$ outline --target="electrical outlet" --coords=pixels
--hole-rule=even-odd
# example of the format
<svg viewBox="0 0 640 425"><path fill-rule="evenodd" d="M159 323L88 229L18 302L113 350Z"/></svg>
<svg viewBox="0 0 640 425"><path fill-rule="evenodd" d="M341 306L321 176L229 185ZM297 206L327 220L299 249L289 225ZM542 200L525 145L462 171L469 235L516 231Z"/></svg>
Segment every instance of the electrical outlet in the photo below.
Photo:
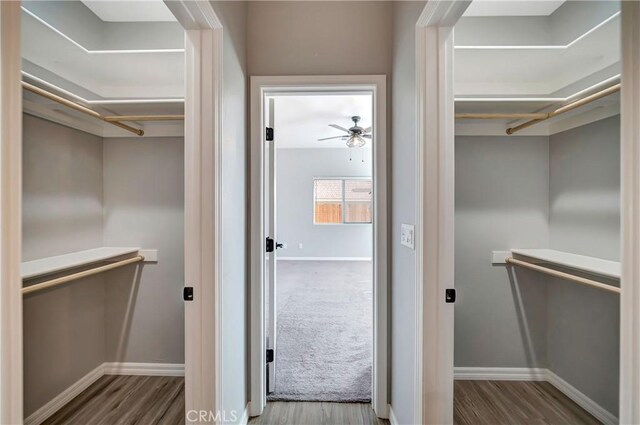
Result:
<svg viewBox="0 0 640 425"><path fill-rule="evenodd" d="M303 249L303 244L301 243L299 243L298 246L299 249Z"/></svg>

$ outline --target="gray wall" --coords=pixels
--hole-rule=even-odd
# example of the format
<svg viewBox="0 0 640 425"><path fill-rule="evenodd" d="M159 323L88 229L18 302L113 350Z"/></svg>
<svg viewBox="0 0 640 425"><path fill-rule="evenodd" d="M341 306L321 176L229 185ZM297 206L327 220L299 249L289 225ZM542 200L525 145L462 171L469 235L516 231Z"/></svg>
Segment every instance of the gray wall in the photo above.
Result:
<svg viewBox="0 0 640 425"><path fill-rule="evenodd" d="M145 263L139 276L134 273L135 268L127 268L109 272L106 276L106 319L107 357L109 361L184 363L184 307L180 291L184 284L184 173L183 138L114 138L104 140L104 242L106 246L137 246L148 249L158 249L160 260L156 263Z"/></svg>
<svg viewBox="0 0 640 425"><path fill-rule="evenodd" d="M223 395L222 404L223 409L228 412L235 410L238 421L248 402L249 388L248 298L248 246L247 242L248 204L248 182L247 175L248 165L246 85L246 52L247 6L245 2L213 2L216 12L224 25L223 64L223 125L222 166L223 180L222 193L224 201L222 212L223 225L221 246L224 247L222 260L224 304L222 314L222 336L223 340L222 365L224 371L222 386Z"/></svg>
<svg viewBox="0 0 640 425"><path fill-rule="evenodd" d="M372 257L372 224L341 225L313 225L313 177L371 177L372 169L371 149L364 150L364 164L361 160L360 153L354 153L353 161L349 161L349 150L340 148L318 148L314 149L277 149L277 175L276 179L277 189L277 241L287 243L288 247L278 252L281 257ZM299 250L298 243L303 243L303 248Z"/></svg>
<svg viewBox="0 0 640 425"><path fill-rule="evenodd" d="M459 292L455 321L455 367L547 367L614 415L618 410L619 340L619 300L617 296L548 277L518 268L509 273L503 265L490 265L490 251L521 247L545 247L618 261L620 240L620 150L619 115L547 137L456 137L456 286Z"/></svg>
<svg viewBox="0 0 640 425"><path fill-rule="evenodd" d="M108 245L115 246L136 246L159 250L159 263L145 263L142 274L136 274L136 267L130 266L24 297L25 415L29 415L105 361L184 363L184 317L181 290L183 283L183 241L184 167L182 138L130 139L104 139L40 119L24 115L23 261Z"/></svg>
<svg viewBox="0 0 640 425"><path fill-rule="evenodd" d="M616 116L550 136L550 226L551 248L619 261L620 241L620 117ZM549 368L615 415L618 410L619 342L619 296L583 287L559 280L549 282L549 321L548 352Z"/></svg>
<svg viewBox="0 0 640 425"><path fill-rule="evenodd" d="M329 75L352 74L389 74L391 68L392 16L391 2L367 1L325 2L321 1L256 1L249 3L248 14L247 38L249 75ZM366 26L352 25L354 15L361 22L366 22Z"/></svg>
<svg viewBox="0 0 640 425"><path fill-rule="evenodd" d="M390 244L391 258L390 268L391 278L391 322L390 327L391 359L390 396L393 409L399 423L404 424L414 423L415 327L415 252L400 244L400 231L402 223L415 224L415 178L416 130L415 121L416 114L415 73L415 24L426 2L394 2L393 7L393 62L391 108L392 137L391 150L391 192L390 196L391 206Z"/></svg>
<svg viewBox="0 0 640 425"><path fill-rule="evenodd" d="M540 285L536 280L537 275L519 270L515 276L508 275L504 266L492 266L490 259L491 251L522 247L546 247L549 242L548 219L549 156L548 137L456 137L455 283L459 296L456 306L455 323L455 367L544 367L546 360L546 285Z"/></svg>
<svg viewBox="0 0 640 425"><path fill-rule="evenodd" d="M22 257L24 261L102 246L102 172L102 139L97 137L24 114L23 119L23 247ZM24 402L25 416L29 415L93 369L105 361L105 300L104 275L97 275L54 290L40 292L24 297Z"/></svg>

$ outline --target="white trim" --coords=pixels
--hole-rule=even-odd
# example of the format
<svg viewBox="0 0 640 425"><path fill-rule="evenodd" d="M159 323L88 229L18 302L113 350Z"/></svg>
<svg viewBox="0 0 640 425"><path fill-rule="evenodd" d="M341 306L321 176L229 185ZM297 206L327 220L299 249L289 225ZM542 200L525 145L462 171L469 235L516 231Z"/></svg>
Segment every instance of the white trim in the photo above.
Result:
<svg viewBox="0 0 640 425"><path fill-rule="evenodd" d="M470 1L429 0L416 24L416 89L417 93L416 140L416 210L415 243L416 251L415 290L416 308L415 339L414 423L429 424L453 424L453 369L454 313L453 304L445 304L445 288L454 288L454 161L453 27L469 5Z"/></svg>
<svg viewBox="0 0 640 425"><path fill-rule="evenodd" d="M40 17L33 12L22 6L22 11L28 14L48 28L56 33L83 51L88 54L132 54L155 53L184 53L186 49L112 49L92 50L88 49Z"/></svg>
<svg viewBox="0 0 640 425"><path fill-rule="evenodd" d="M222 411L223 404L222 381L223 369L221 364L222 342L222 252L220 248L222 226L221 205L222 165L220 160L222 145L222 43L223 31L212 5L206 1L181 0L165 2L185 30L186 53L185 128L185 285L194 287L194 300L185 303L185 410Z"/></svg>
<svg viewBox="0 0 640 425"><path fill-rule="evenodd" d="M399 425L399 423L396 417L392 407L390 403L388 410L389 410L389 419L390 425Z"/></svg>
<svg viewBox="0 0 640 425"><path fill-rule="evenodd" d="M508 368L486 367L454 367L454 380L494 380L517 381L543 381L547 380L547 369L543 368Z"/></svg>
<svg viewBox="0 0 640 425"><path fill-rule="evenodd" d="M459 45L455 46L455 49L466 50L555 50L559 49L561 50L568 49L586 37L611 21L621 14L617 12L612 15L590 29L572 41L565 45Z"/></svg>
<svg viewBox="0 0 640 425"><path fill-rule="evenodd" d="M372 257L278 257L278 261L357 261L361 262L372 261Z"/></svg>
<svg viewBox="0 0 640 425"><path fill-rule="evenodd" d="M181 377L185 376L185 364L159 363L145 363L123 362L108 362L103 364L103 375L120 375L143 376L162 376Z"/></svg>
<svg viewBox="0 0 640 425"><path fill-rule="evenodd" d="M606 425L614 425L619 423L617 418L611 413L569 383L547 368L505 368L483 367L455 367L455 380L502 381L544 381L548 382L582 408L592 415L601 422Z"/></svg>
<svg viewBox="0 0 640 425"><path fill-rule="evenodd" d="M607 425L616 425L619 423L617 417L605 409L576 388L550 370L546 370L546 380L569 398L604 424Z"/></svg>
<svg viewBox="0 0 640 425"><path fill-rule="evenodd" d="M387 148L386 101L386 76L359 76L307 76L251 77L251 256L251 392L250 415L255 416L262 414L266 401L264 374L265 357L264 342L264 290L262 286L264 271L263 211L265 203L263 192L263 169L264 147L262 142L263 130L263 94L308 93L334 91L338 92L366 90L374 92L374 114L377 143L373 151L374 205L374 294L374 337L372 406L378 417L386 418L388 414L387 380L388 376L388 337L387 236L386 152Z"/></svg>
<svg viewBox="0 0 640 425"><path fill-rule="evenodd" d="M620 422L624 424L640 423L640 263L638 259L640 255L640 3L624 1L622 5L622 47L621 130L621 225L622 253L621 257L622 273L621 277L620 378L620 405L619 410Z"/></svg>
<svg viewBox="0 0 640 425"><path fill-rule="evenodd" d="M20 43L20 2L0 2L0 207L0 423L7 424L23 423L23 370L22 284L20 276L21 244L22 154L22 90L20 84L20 66L21 62Z"/></svg>
<svg viewBox="0 0 640 425"><path fill-rule="evenodd" d="M24 425L39 425L45 421L73 399L88 388L104 375L104 365L100 365L74 383L37 410L24 420Z"/></svg>
<svg viewBox="0 0 640 425"><path fill-rule="evenodd" d="M249 420L249 408L250 408L249 404L247 404L239 421L239 425L247 425Z"/></svg>

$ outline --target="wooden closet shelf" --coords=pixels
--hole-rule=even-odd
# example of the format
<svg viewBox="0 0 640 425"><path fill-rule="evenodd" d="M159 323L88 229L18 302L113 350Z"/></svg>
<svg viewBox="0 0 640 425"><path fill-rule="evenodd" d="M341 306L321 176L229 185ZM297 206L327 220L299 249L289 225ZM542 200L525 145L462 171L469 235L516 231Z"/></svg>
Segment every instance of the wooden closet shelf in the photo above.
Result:
<svg viewBox="0 0 640 425"><path fill-rule="evenodd" d="M548 249L511 249L512 254L527 257L534 260L539 263L546 263L596 275L603 276L608 278L619 279L621 274L621 267L619 262L581 255Z"/></svg>
<svg viewBox="0 0 640 425"><path fill-rule="evenodd" d="M141 249L137 247L101 247L65 254L21 263L21 276L23 280L58 272L99 262L112 259L126 255L137 254Z"/></svg>

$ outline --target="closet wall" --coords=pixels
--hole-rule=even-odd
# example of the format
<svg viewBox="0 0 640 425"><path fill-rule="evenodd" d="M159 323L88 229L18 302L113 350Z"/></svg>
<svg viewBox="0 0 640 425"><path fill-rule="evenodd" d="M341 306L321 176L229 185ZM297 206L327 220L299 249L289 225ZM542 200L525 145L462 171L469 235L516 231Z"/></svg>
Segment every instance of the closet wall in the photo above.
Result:
<svg viewBox="0 0 640 425"><path fill-rule="evenodd" d="M619 115L549 136L456 136L456 283L459 294L456 306L455 329L455 367L508 367L547 368L616 416L618 409L619 340L619 296L519 268L506 268L504 264L491 265L491 251L515 248L548 248L618 261L620 222L620 150Z"/></svg>
<svg viewBox="0 0 640 425"><path fill-rule="evenodd" d="M184 318L181 288L183 284L183 243L184 167L182 138L164 138L106 139L24 114L23 215L23 261L104 246L136 246L159 251L158 263L144 263L141 271L132 265L76 281L24 297L25 415L28 416L74 383L105 362L184 363Z"/></svg>
<svg viewBox="0 0 640 425"><path fill-rule="evenodd" d="M550 248L578 254L619 261L620 241L620 117L616 116L550 136L549 142L550 154ZM619 365L619 295L583 287L569 282L548 278L548 368L615 415L618 411Z"/></svg>
<svg viewBox="0 0 640 425"><path fill-rule="evenodd" d="M106 329L108 361L133 362L184 363L184 302L181 296L184 273L184 140L180 137L164 138L104 138L104 246L138 246L142 248L158 249L158 263L143 263L143 268L134 280L127 278L131 273L126 269L112 271L108 274L106 289Z"/></svg>
<svg viewBox="0 0 640 425"><path fill-rule="evenodd" d="M23 115L23 262L50 256L102 246L103 236L103 184L103 154L101 138L28 115ZM24 409L26 417L105 361L105 274L99 274L67 285L25 296L23 306L24 328Z"/></svg>
<svg viewBox="0 0 640 425"><path fill-rule="evenodd" d="M455 260L455 283L460 295L456 301L455 322L455 367L543 367L546 361L546 285L540 285L536 274L519 269L517 275L507 274L504 265L492 266L490 257L493 250L506 250L517 247L546 247L549 241L548 213L549 209L549 150L548 137L483 136L479 137L456 137Z"/></svg>

